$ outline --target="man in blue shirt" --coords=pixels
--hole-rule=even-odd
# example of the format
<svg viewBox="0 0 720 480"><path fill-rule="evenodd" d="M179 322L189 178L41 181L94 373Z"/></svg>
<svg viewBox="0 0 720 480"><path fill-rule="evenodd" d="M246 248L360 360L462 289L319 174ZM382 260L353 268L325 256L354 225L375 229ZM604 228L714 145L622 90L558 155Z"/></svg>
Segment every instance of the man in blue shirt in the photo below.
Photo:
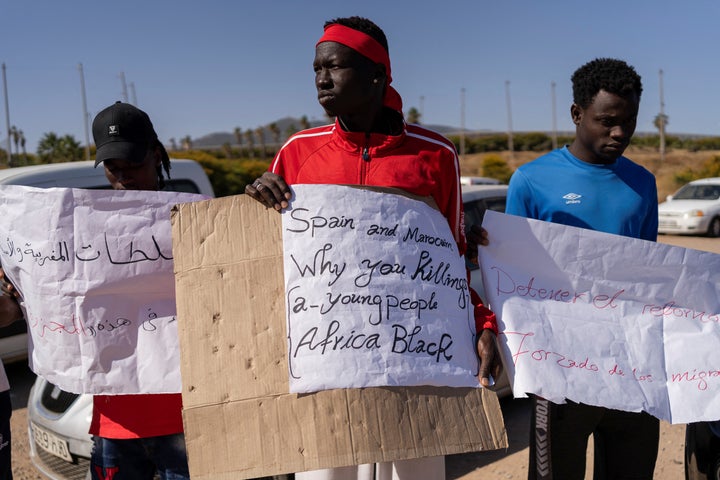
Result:
<svg viewBox="0 0 720 480"><path fill-rule="evenodd" d="M576 127L576 136L571 145L555 150L519 168L512 176L509 186L506 213L552 222L653 241L657 238L658 214L657 190L654 176L650 172L623 156L635 130L642 88L640 77L631 66L620 60L600 58L583 65L572 76L573 91L572 120ZM531 421L529 479L583 479L585 473L587 440L592 432L595 446L594 479L652 479L659 441L659 420L643 412L634 413L575 403L555 404L534 395Z"/></svg>

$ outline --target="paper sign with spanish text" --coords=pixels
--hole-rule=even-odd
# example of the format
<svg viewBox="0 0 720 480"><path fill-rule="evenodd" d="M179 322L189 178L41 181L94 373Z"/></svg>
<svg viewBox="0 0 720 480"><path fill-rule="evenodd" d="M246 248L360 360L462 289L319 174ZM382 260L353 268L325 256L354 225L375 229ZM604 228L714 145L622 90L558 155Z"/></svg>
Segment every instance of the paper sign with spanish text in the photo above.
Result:
<svg viewBox="0 0 720 480"><path fill-rule="evenodd" d="M465 387L477 387L478 362L475 347L475 326L470 305L465 264L446 220L440 212L421 201L400 195L337 185L295 185L292 206L282 214L290 384L290 392L307 392L336 388L427 385Z"/></svg>
<svg viewBox="0 0 720 480"><path fill-rule="evenodd" d="M516 398L532 393L557 403L568 400L628 411L644 411L675 424L720 419L720 255L487 211L483 224L491 237L490 245L479 250L486 295L490 306L499 317L503 354Z"/></svg>

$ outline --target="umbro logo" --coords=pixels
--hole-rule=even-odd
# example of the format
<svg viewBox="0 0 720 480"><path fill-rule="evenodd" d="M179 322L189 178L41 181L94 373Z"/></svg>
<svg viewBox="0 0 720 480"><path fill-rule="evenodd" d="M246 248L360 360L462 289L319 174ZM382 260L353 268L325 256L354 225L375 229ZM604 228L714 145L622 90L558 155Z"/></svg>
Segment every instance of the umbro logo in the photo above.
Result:
<svg viewBox="0 0 720 480"><path fill-rule="evenodd" d="M108 129L108 135L111 136L116 136L120 135L119 126L120 125L110 125Z"/></svg>
<svg viewBox="0 0 720 480"><path fill-rule="evenodd" d="M569 193L565 195L562 198L566 200L566 204L577 204L581 203L580 199L582 195L574 193Z"/></svg>

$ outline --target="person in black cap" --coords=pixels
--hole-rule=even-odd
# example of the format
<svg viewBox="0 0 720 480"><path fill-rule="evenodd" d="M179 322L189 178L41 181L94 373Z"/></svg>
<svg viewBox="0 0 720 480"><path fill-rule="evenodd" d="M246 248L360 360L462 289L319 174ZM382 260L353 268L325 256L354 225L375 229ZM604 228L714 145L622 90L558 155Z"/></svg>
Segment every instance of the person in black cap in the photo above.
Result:
<svg viewBox="0 0 720 480"><path fill-rule="evenodd" d="M119 101L100 112L93 121L93 135L96 147L96 156L95 167L104 162L107 177L114 189L121 190L161 190L165 187L163 169L169 178L170 164L169 156L160 141L147 114L132 105ZM155 172L153 177L149 172ZM140 179L144 182L139 184Z"/></svg>
<svg viewBox="0 0 720 480"><path fill-rule="evenodd" d="M95 395L90 432L93 436L93 449L91 457L91 475L94 480L115 479L152 480L157 472L162 478L189 479L186 449L183 430L181 393L169 394ZM164 172L169 176L170 162L167 152L160 142L147 114L130 104L117 102L99 113L93 121L93 135L97 150L95 166L103 162L106 176L114 190L159 190L164 188Z"/></svg>

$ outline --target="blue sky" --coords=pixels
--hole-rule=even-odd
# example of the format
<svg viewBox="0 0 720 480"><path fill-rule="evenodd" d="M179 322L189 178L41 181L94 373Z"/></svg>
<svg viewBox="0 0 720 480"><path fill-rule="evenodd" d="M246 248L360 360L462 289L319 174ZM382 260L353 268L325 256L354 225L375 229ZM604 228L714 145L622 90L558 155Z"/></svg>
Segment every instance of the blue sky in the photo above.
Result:
<svg viewBox="0 0 720 480"><path fill-rule="evenodd" d="M125 0L121 2L36 0L11 2L0 0L0 61L6 64L10 122L24 132L31 153L44 133L70 134L83 144L85 140L79 64L83 65L87 106L91 116L123 96L121 73L125 76L129 99L149 114L162 141L256 127L286 116L325 118L316 101L311 63L324 20L357 14L374 20L388 36L395 87L404 98L405 110L413 106L423 112L422 123L461 126L463 88L466 129L507 131L506 80L509 86L513 131L549 131L552 127L552 81L555 85L557 129L570 131L571 72L595 57L620 57L634 66L643 78L644 88L637 131L653 131L653 119L660 111L659 69L663 70L664 111L669 117L669 132L720 135L720 67L716 50L720 44L720 3L715 0L613 0L603 1L571 0L449 0L434 2L424 0L304 1ZM0 140L5 149L5 101L0 97Z"/></svg>

